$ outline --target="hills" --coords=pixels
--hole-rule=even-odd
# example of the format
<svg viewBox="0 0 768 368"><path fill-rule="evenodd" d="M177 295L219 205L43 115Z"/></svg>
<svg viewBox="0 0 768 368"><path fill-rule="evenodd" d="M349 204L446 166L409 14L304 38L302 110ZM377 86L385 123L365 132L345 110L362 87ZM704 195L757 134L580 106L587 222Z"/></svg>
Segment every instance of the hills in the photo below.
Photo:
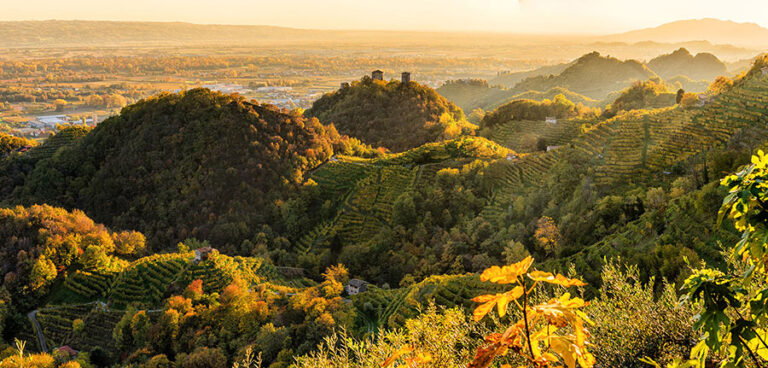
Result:
<svg viewBox="0 0 768 368"><path fill-rule="evenodd" d="M633 60L622 61L616 58L602 56L597 52L592 52L581 57L559 74L546 76L542 75L527 78L516 84L514 90L521 93L529 90L544 91L557 87L561 87L594 99L603 99L610 93L623 88L634 80L645 80L657 75L640 62Z"/></svg>
<svg viewBox="0 0 768 368"><path fill-rule="evenodd" d="M273 106L251 104L240 98L200 89L174 94L162 94L123 109L122 113L105 121L85 136L59 148L56 154L31 163L31 167L7 199L16 203L46 203L84 210L96 220L116 227L140 230L149 235L154 248L165 248L187 238L196 237L213 241L220 246L240 244L255 234L256 228L275 216L272 210L252 212L251 208L269 209L302 184L303 174L327 159L345 143L334 130L328 130L316 120L279 110ZM36 157L38 149L33 149L28 156Z"/></svg>
<svg viewBox="0 0 768 368"><path fill-rule="evenodd" d="M714 55L709 53L699 53L694 56L686 48L681 48L670 54L661 55L651 60L646 65L664 79L669 79L678 76L685 76L695 80L704 80L711 81L719 76L727 74L727 66Z"/></svg>
<svg viewBox="0 0 768 368"><path fill-rule="evenodd" d="M447 81L436 90L439 94L454 102L465 111L470 112L478 108L488 111L492 111L503 104L512 100L529 99L540 101L546 99L552 99L557 95L561 94L571 101L589 106L599 106L601 102L568 90L561 87L556 87L546 91L528 91L520 93L513 89L509 89L498 86L490 86L487 81L478 79L470 79L468 80L455 80Z"/></svg>
<svg viewBox="0 0 768 368"><path fill-rule="evenodd" d="M703 19L694 19L677 21L664 24L657 27L637 30L619 34L601 37L603 40L635 43L636 42L650 41L672 43L699 40L705 40L717 44L728 44L747 47L762 48L768 46L768 30L754 23L744 23L708 18Z"/></svg>
<svg viewBox="0 0 768 368"><path fill-rule="evenodd" d="M489 111L513 100L528 99L540 101L562 94L570 101L592 107L604 107L614 102L619 96L622 90L631 86L634 82L662 78L670 88L682 88L688 91L703 92L716 77L728 74L726 64L710 53L700 53L694 56L686 48L681 48L671 53L657 56L646 64L631 60L622 61L615 58L602 56L596 52L586 54L570 63L559 64L518 73L502 73L489 81L479 79L453 80L446 82L436 90L468 112L478 108ZM494 83L501 83L507 86L491 85Z"/></svg>
<svg viewBox="0 0 768 368"><path fill-rule="evenodd" d="M0 159L3 207L0 211L1 267L0 319L5 335L35 341L39 332L51 346L70 345L97 365L224 367L257 350L268 366L287 367L299 357L317 353L319 344L337 345L333 332L342 329L354 339L375 336L378 327L439 329L433 306L473 308L472 297L500 290L476 276L482 269L535 256L537 271L575 272L589 283L578 294L603 309L584 309L591 316L609 315L593 327L595 341L621 341L626 352L612 353L613 344L597 353L597 359L629 361L645 355L665 354L653 344L623 337L633 332L658 338L661 329L682 333L675 348L687 353L696 336L689 322L695 311L656 307L659 294L676 305L675 287L648 282L653 279L682 282L699 261L725 269L720 245L737 243L740 234L728 224L716 227L716 214L725 194L718 179L747 163L754 148L767 147L768 81L763 72L768 58L759 57L748 72L683 106L670 102L674 94L658 79L635 81L621 92L606 115L578 106L559 93L547 101L515 100L485 115L479 131L450 130L464 125L462 111L425 86L365 79L326 96L305 115L201 89L155 96L128 107L96 128L69 127L39 146ZM646 68L590 53L556 76L527 80L569 82L576 87L605 67L614 82L597 81L604 88ZM634 276L614 275L624 285L606 292L605 262L626 262ZM671 313L688 322L665 328L639 317L649 309ZM496 327L496 321L467 327L463 311L449 310L455 325L473 333ZM634 315L627 315L625 292L637 296L638 287L646 297ZM370 281L365 292L352 296L343 291L350 277ZM358 139L401 145L399 153L385 152L360 143ZM389 346L376 357L375 366L400 347ZM341 136L331 124L341 120L346 132L356 137ZM643 327L616 329L618 318ZM467 87L490 90L486 82L469 81ZM472 338L465 344L471 352L481 340ZM613 308L605 304L612 297L619 300ZM397 336L385 330L378 336Z"/></svg>
<svg viewBox="0 0 768 368"><path fill-rule="evenodd" d="M306 116L316 117L325 123L333 123L340 133L349 135L360 139L367 144L384 147L399 152L430 142L451 138L472 132L475 128L466 121L463 111L453 103L441 96L432 89L412 81L404 83L400 81L386 82L366 77L325 96L314 102L312 107L305 112Z"/></svg>

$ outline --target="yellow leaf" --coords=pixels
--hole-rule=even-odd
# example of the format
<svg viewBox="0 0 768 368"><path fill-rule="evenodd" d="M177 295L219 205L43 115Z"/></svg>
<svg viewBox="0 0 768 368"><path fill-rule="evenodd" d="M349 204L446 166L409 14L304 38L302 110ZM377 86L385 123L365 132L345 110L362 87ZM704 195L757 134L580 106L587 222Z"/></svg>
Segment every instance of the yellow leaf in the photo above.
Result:
<svg viewBox="0 0 768 368"><path fill-rule="evenodd" d="M474 298L473 301L481 303L484 303L477 307L476 307L473 313L474 320L477 322L481 320L486 315L491 311L496 304L496 299L498 296L498 294L494 295L485 295Z"/></svg>
<svg viewBox="0 0 768 368"><path fill-rule="evenodd" d="M498 312L500 317L504 317L506 315L507 307L508 303L517 299L524 294L524 286L518 286L513 289L503 294L497 301L497 306Z"/></svg>
<svg viewBox="0 0 768 368"><path fill-rule="evenodd" d="M532 264L534 259L529 256L517 263L505 267L494 266L487 269L481 274L480 279L483 281L489 281L494 283L503 284L518 283L518 277L526 273Z"/></svg>
<svg viewBox="0 0 768 368"><path fill-rule="evenodd" d="M559 336L554 336L550 338L550 349L561 357L567 368L575 368L576 360L576 353L573 349L573 345L566 338Z"/></svg>
<svg viewBox="0 0 768 368"><path fill-rule="evenodd" d="M533 279L534 281L538 281L550 283L560 285L565 287L580 286L586 286L586 283L582 282L581 280L568 278L560 274L555 275L551 273L547 272L539 271L533 271L528 274L529 278Z"/></svg>
<svg viewBox="0 0 768 368"><path fill-rule="evenodd" d="M405 346L396 351L388 358L385 361L382 365L382 367L387 367L391 365L398 359L405 354L409 353L409 352L413 351L413 347L409 346Z"/></svg>

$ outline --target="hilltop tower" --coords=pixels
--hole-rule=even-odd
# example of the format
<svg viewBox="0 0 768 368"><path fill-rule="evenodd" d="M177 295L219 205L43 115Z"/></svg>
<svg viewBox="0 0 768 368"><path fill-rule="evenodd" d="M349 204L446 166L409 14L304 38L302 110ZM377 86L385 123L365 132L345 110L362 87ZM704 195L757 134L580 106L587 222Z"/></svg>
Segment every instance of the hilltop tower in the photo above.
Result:
<svg viewBox="0 0 768 368"><path fill-rule="evenodd" d="M409 72L402 72L401 77L401 82L404 84L408 84L411 80L411 73Z"/></svg>
<svg viewBox="0 0 768 368"><path fill-rule="evenodd" d="M383 71L379 70L376 70L372 72L372 79L375 80L383 80Z"/></svg>
<svg viewBox="0 0 768 368"><path fill-rule="evenodd" d="M351 85L347 82L343 82L340 84L340 88L343 89L351 87L349 86Z"/></svg>

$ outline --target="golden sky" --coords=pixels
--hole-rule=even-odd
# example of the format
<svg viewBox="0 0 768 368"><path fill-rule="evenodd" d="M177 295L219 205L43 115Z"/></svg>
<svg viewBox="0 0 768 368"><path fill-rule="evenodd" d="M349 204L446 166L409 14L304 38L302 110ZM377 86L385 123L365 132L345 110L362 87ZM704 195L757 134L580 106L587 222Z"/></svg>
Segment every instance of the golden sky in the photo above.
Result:
<svg viewBox="0 0 768 368"><path fill-rule="evenodd" d="M0 0L0 20L28 20L61 19L147 21L179 21L210 24L237 24L268 25L320 29L376 29L481 31L535 33L609 33L653 26L680 19L713 18L757 23L768 28L768 0L733 0L729 1L701 0L388 0L384 1L362 0L166 0Z"/></svg>

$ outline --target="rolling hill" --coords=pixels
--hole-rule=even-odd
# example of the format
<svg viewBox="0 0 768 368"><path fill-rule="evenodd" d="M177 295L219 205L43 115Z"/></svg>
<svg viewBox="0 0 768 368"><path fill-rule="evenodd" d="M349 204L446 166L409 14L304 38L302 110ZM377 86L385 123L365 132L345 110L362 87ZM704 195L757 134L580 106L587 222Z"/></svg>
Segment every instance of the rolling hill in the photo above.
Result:
<svg viewBox="0 0 768 368"><path fill-rule="evenodd" d="M576 103L581 103L587 106L600 106L601 102L568 90L561 87L555 87L546 91L530 91L519 93L516 90L504 88L499 86L489 86L487 81L475 79L473 80L454 80L446 82L436 90L441 95L454 102L465 111L470 112L475 109L480 108L486 111L491 111L508 102L513 100L526 99L541 101L545 99L552 99L557 95L562 94L570 100Z"/></svg>
<svg viewBox="0 0 768 368"><path fill-rule="evenodd" d="M597 52L592 52L581 57L559 74L545 76L541 75L527 78L516 84L512 89L518 93L530 91L545 91L558 87L564 88L597 100L603 99L611 92L623 89L636 80L646 80L657 75L640 62L633 60L622 61L615 58L602 56Z"/></svg>
<svg viewBox="0 0 768 368"><path fill-rule="evenodd" d="M669 79L678 76L684 76L696 80L703 80L712 81L718 76L727 74L727 66L713 54L705 53L700 53L693 56L687 49L681 48L670 54L661 55L651 60L647 63L648 67L664 79Z"/></svg>
<svg viewBox="0 0 768 368"><path fill-rule="evenodd" d="M51 150L39 160L26 162L28 174L15 174L15 189L5 197L7 203L46 203L85 210L93 219L118 228L138 229L150 235L152 247L163 249L189 237L212 240L219 245L240 244L257 225L270 222L269 211L254 213L249 208L263 208L288 195L301 186L304 173L330 158L341 138L315 120L282 111L273 106L249 104L240 98L200 89L174 94L161 94L123 109L120 115L108 119L81 138ZM33 158L59 140L53 139L23 156ZM170 209L175 216L167 216Z"/></svg>
<svg viewBox="0 0 768 368"><path fill-rule="evenodd" d="M364 77L364 78L334 92L325 95L313 103L313 107L305 111L305 116L316 117L325 123L333 123L340 133L350 135L374 146L380 146L399 152L427 143L455 137L461 134L469 134L474 130L474 126L466 121L463 111L453 103L447 100L432 89L414 82L402 83L398 81L387 82Z"/></svg>

